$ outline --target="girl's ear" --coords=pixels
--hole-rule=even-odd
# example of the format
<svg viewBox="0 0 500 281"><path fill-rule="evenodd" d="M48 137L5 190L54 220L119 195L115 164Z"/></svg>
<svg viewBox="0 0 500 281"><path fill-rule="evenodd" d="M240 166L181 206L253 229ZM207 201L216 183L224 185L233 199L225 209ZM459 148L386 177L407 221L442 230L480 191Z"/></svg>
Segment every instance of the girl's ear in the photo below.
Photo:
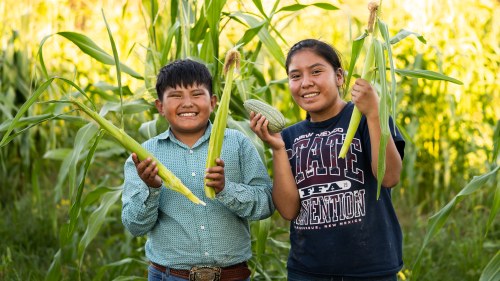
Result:
<svg viewBox="0 0 500 281"><path fill-rule="evenodd" d="M344 73L345 71L341 68L339 68L335 71L335 75L337 86L342 87L345 81L344 80Z"/></svg>

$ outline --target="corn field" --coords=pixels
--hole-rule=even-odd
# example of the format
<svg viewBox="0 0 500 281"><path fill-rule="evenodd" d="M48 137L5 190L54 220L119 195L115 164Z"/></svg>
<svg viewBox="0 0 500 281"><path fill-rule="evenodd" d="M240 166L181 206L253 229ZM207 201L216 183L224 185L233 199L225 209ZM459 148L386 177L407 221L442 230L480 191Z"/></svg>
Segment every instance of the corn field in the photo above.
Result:
<svg viewBox="0 0 500 281"><path fill-rule="evenodd" d="M162 66L175 59L194 58L205 61L214 78L214 93L220 97L226 84L223 73L224 55L233 47L242 54L239 75L232 82L227 126L241 131L251 138L272 175L271 151L249 129L249 116L242 104L249 99L258 99L273 105L285 116L288 126L304 119L306 114L294 102L289 93L284 65L286 53L293 43L305 38L321 39L340 49L347 74L360 77L363 60L369 43L359 43L368 21L367 1L217 0L208 1L172 0L75 1L5 0L0 3L0 213L0 280L147 280L147 263L143 247L146 237L132 237L124 228L120 219L123 165L130 153L111 135L102 131L76 103L83 104L140 143L166 130L168 125L154 107L156 74ZM391 194L402 227L404 268L398 274L398 280L500 280L500 155L500 0L458 0L436 1L384 0L377 29L380 48L376 82L381 92L388 92L384 109L397 123L407 142L401 181ZM251 223L253 257L249 262L253 280L286 280L286 261L289 248L288 223L275 213L271 218ZM349 84L342 94L349 101Z"/></svg>

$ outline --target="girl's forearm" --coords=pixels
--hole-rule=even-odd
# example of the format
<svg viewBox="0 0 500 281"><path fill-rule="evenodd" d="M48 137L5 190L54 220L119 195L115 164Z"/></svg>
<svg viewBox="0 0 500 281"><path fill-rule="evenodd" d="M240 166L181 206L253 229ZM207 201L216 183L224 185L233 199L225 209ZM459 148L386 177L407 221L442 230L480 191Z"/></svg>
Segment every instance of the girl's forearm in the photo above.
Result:
<svg viewBox="0 0 500 281"><path fill-rule="evenodd" d="M386 170L381 184L385 187L392 187L399 183L402 166L402 160L397 149L392 136L388 140L386 151ZM372 171L376 178L377 177L379 150L381 133L379 117L375 116L367 117L368 127L370 136L371 148L371 154L372 158L371 163Z"/></svg>
<svg viewBox="0 0 500 281"><path fill-rule="evenodd" d="M284 147L277 149L273 149L273 166L274 176L272 197L276 208L282 217L287 220L292 220L296 218L299 213L300 207L300 202L298 190L292 173L286 149Z"/></svg>

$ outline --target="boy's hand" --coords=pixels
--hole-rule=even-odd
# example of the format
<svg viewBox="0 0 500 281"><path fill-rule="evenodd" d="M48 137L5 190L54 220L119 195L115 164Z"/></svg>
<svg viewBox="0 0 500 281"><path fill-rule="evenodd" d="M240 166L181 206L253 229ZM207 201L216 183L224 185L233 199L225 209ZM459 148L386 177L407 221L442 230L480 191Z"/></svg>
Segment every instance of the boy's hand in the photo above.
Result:
<svg viewBox="0 0 500 281"><path fill-rule="evenodd" d="M207 186L214 188L216 193L217 193L221 192L224 188L225 186L224 161L217 157L216 162L217 166L211 167L206 170L206 174L204 178L209 179L206 183Z"/></svg>
<svg viewBox="0 0 500 281"><path fill-rule="evenodd" d="M158 169L155 161L154 163L150 157L142 161L140 161L135 153L132 153L132 159L136 167L139 176L148 187L158 188L162 186L162 181L158 174Z"/></svg>

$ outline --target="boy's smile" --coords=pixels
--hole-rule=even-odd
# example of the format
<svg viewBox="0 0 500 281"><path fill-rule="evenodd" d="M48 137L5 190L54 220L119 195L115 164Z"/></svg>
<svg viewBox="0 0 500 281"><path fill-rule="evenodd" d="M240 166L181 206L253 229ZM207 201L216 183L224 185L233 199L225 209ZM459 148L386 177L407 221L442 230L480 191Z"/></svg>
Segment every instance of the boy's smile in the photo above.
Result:
<svg viewBox="0 0 500 281"><path fill-rule="evenodd" d="M166 118L170 125L171 130L178 139L184 142L193 144L191 140L196 140L204 134L209 120L210 115L214 108L217 100L215 96L211 96L208 90L204 85L196 85L189 86L179 86L175 88L167 88L164 93L162 101L156 100L156 106L160 114Z"/></svg>

